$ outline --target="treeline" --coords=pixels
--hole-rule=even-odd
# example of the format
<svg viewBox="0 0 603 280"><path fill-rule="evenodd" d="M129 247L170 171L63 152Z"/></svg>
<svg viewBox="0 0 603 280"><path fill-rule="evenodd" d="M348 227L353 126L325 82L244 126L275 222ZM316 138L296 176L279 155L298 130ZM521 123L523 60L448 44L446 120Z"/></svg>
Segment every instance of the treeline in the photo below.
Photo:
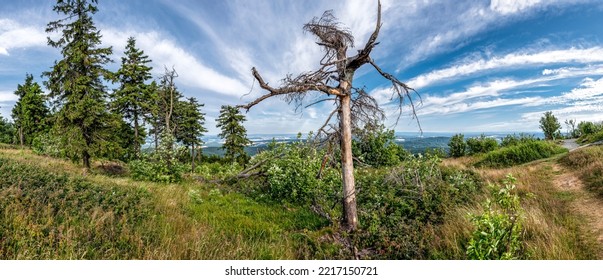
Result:
<svg viewBox="0 0 603 280"><path fill-rule="evenodd" d="M46 33L60 33L58 40L48 38L48 44L61 52L62 58L54 63L50 69L41 75L47 79L42 83L50 92L46 95L31 74L27 74L24 83L19 85L14 93L19 97L12 111L13 124L0 118L0 142L28 146L38 153L80 161L86 168L90 168L92 158L100 158L127 162L140 161L146 163L153 162L168 169L162 173L171 176L177 173L177 162L190 162L191 170L195 170L195 160L201 157L202 135L206 134L204 104L193 97L185 98L176 85L178 74L176 69L165 67L164 74L153 81L151 59L136 45L136 38L129 37L118 71L112 72L107 69L113 53L112 47L101 48L101 36L94 24L92 17L97 11L97 1L73 1L58 1L53 10L63 17L47 24ZM226 157L228 161L246 162L248 158L242 148L249 143L245 129L241 124L245 119L236 107L223 106L217 122L222 131L220 137L225 139ZM153 153L149 155L141 151L147 139L152 139Z"/></svg>

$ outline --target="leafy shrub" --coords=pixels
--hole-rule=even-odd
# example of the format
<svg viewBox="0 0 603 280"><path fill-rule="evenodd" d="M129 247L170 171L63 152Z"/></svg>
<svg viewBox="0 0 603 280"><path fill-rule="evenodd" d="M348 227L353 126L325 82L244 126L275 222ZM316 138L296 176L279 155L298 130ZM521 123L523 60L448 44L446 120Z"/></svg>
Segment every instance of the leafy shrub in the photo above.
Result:
<svg viewBox="0 0 603 280"><path fill-rule="evenodd" d="M383 125L367 124L363 130L357 132L355 138L352 143L352 148L354 156L364 163L375 167L388 166L392 166L396 165L409 154L404 148L395 143L395 137L394 130L387 130Z"/></svg>
<svg viewBox="0 0 603 280"><path fill-rule="evenodd" d="M55 136L53 131L51 129L51 132L47 134L41 134L35 137L32 141L32 149L36 154L49 156L57 158L66 158L66 154L61 145L60 139L56 136Z"/></svg>
<svg viewBox="0 0 603 280"><path fill-rule="evenodd" d="M338 170L332 167L332 163L326 162L319 177L318 175L323 164L324 152L318 150L306 142L298 141L291 143L274 143L270 145L270 149L255 156L249 164L251 166L262 161L267 161L260 168L260 173L265 175L265 181L263 187L259 190L275 201L284 201L301 205L306 205L311 203L317 205L321 205L335 200L341 186L341 176Z"/></svg>
<svg viewBox="0 0 603 280"><path fill-rule="evenodd" d="M464 156L467 148L467 144L464 140L464 135L462 134L454 134L456 135L452 136L448 144L449 148L450 148L449 152L450 156L456 158Z"/></svg>
<svg viewBox="0 0 603 280"><path fill-rule="evenodd" d="M498 146L498 144L496 140L492 138L488 137L486 137L483 133L480 137L467 139L467 143L468 149L470 155L474 155L478 154L487 153L495 150Z"/></svg>
<svg viewBox="0 0 603 280"><path fill-rule="evenodd" d="M500 146L503 147L515 146L521 144L523 144L531 142L538 141L535 137L536 136L524 133L520 133L519 135L515 134L510 134L504 137L501 142Z"/></svg>
<svg viewBox="0 0 603 280"><path fill-rule="evenodd" d="M516 180L511 175L507 175L502 187L492 185L494 202L488 199L484 206L484 214L473 216L471 218L475 227L467 248L467 255L468 259L487 260L514 259L518 258L521 250L522 217L519 197L514 192Z"/></svg>
<svg viewBox="0 0 603 280"><path fill-rule="evenodd" d="M216 161L211 163L207 162L202 163L196 167L195 173L206 180L225 180L237 175L242 169L240 165L236 162L224 162Z"/></svg>
<svg viewBox="0 0 603 280"><path fill-rule="evenodd" d="M439 166L440 162L439 158L431 156L410 157L395 168L390 170L378 169L365 169L357 170L357 180L359 216L361 228L354 238L359 251L365 250L370 253L363 258L386 259L421 259L428 258L432 253L430 244L435 238L433 229L444 221L449 210L455 206L472 200L475 195L481 188L481 184L476 174L449 168L443 169Z"/></svg>
<svg viewBox="0 0 603 280"><path fill-rule="evenodd" d="M488 153L481 161L477 163L478 166L497 167L507 167L525 163L540 159L547 158L559 153L567 152L567 149L561 147L551 142L541 141L535 141L502 148Z"/></svg>
<svg viewBox="0 0 603 280"><path fill-rule="evenodd" d="M166 183L174 183L182 181L184 172L189 169L188 165L184 165L180 163L175 162L170 165L168 165L160 161L155 154L151 155L144 155L141 160L134 160L129 162L128 165L131 175L134 180L147 181Z"/></svg>

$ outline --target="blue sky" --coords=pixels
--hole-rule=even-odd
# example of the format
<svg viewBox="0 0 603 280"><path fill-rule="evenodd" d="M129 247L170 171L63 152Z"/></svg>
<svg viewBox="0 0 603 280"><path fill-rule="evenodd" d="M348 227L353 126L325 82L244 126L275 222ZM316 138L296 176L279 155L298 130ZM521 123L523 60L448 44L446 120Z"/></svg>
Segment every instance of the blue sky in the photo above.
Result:
<svg viewBox="0 0 603 280"><path fill-rule="evenodd" d="M420 1L383 0L383 26L372 56L381 67L417 90L423 102L416 109L424 132L445 132L538 131L538 120L545 111L552 110L562 123L565 119L603 121L603 1L564 0ZM221 105L245 104L263 93L253 81L250 69L255 66L271 85L278 85L284 76L315 69L322 53L312 36L302 31L302 25L329 9L354 33L357 46L363 46L374 27L376 16L376 1L356 0L317 1L249 0L208 1L190 0L99 0L99 11L93 19L103 35L103 46L113 46L115 62L107 68L117 70L128 36L135 36L138 46L152 59L153 75L160 76L164 66L174 67L178 73L177 85L186 96L194 96L204 103L209 134L216 134L215 121ZM39 76L59 58L59 51L46 45L48 33L43 32L47 23L60 17L51 10L55 0L0 0L0 114L8 118L17 97L12 93L30 72L40 84L46 79ZM255 107L247 115L246 127L249 133L292 133L314 131L321 126L332 109L328 103L295 112L295 107L275 98ZM390 85L369 66L360 68L353 85L363 86L387 109L389 126L396 120L396 112L390 104ZM401 131L419 132L408 107L395 129Z"/></svg>

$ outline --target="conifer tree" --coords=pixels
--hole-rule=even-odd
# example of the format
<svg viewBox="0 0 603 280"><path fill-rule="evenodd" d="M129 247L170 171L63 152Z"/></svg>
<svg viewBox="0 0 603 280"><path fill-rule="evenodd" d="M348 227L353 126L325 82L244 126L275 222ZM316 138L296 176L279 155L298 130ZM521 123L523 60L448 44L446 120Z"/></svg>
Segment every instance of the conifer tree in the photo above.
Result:
<svg viewBox="0 0 603 280"><path fill-rule="evenodd" d="M218 136L225 140L222 149L225 150L225 158L229 161L244 164L249 160L249 157L244 150L244 147L252 143L247 137L247 133L245 127L241 124L246 120L245 116L240 113L238 107L228 106L221 106L220 115L217 120L217 127L221 128L221 132Z"/></svg>
<svg viewBox="0 0 603 280"><path fill-rule="evenodd" d="M16 127L18 140L21 146L26 145L31 145L33 139L41 133L47 132L47 119L49 116L49 110L45 102L45 97L39 84L33 81L33 76L27 73L24 85L18 85L18 89L13 93L19 97L19 98L12 110L12 117Z"/></svg>
<svg viewBox="0 0 603 280"><path fill-rule="evenodd" d="M194 172L195 166L195 156L197 155L196 148L199 148L203 143L201 138L207 130L204 126L205 122L205 114L200 111L204 104L200 104L193 96L184 101L180 101L178 107L178 116L176 136L177 140L187 147L191 156L191 167Z"/></svg>
<svg viewBox="0 0 603 280"><path fill-rule="evenodd" d="M151 62L142 50L136 49L136 40L131 36L127 42L125 57L122 58L122 63L121 67L116 73L116 79L120 82L120 87L113 93L111 106L114 111L122 116L122 118L128 122L133 131L133 148L134 157L139 158L141 146L144 143L146 134L143 126L141 126L142 117L144 116L147 103L151 98L148 85L144 83L150 79L152 67L146 65ZM122 135L126 138L131 138L130 136Z"/></svg>
<svg viewBox="0 0 603 280"><path fill-rule="evenodd" d="M56 62L50 71L43 73L49 78L45 84L48 88L57 108L55 127L63 138L62 144L69 153L68 156L75 160L81 159L86 169L91 167L91 157L99 153L110 134L108 123L110 117L107 110L106 97L106 88L102 81L110 74L103 66L111 61L109 57L112 53L112 48L100 48L101 38L100 31L95 27L92 17L97 11L97 0L58 0L52 10L65 17L47 24L46 32L60 32L61 36L58 40L48 39L48 44L61 50L62 59Z"/></svg>

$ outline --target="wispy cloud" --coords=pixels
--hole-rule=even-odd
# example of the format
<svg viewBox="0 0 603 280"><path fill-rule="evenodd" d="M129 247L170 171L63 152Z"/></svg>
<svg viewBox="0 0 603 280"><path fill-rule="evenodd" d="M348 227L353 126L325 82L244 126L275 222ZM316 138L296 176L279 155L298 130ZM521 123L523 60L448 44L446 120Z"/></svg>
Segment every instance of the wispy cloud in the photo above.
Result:
<svg viewBox="0 0 603 280"><path fill-rule="evenodd" d="M129 32L108 28L102 30L103 36L103 40L106 44L114 46L124 46L128 37L132 36L137 39L137 46L147 54L153 60L152 64L155 74L159 75L163 73L164 66L170 68L173 66L179 75L178 81L186 85L194 88L208 90L227 95L233 95L238 96L242 93L248 91L248 87L244 85L240 81L222 74L203 63L191 53L178 46L172 41L163 37L158 33L153 31L149 32Z"/></svg>
<svg viewBox="0 0 603 280"><path fill-rule="evenodd" d="M509 14L516 13L521 11L526 10L542 2L541 0L492 0L490 3L490 9L504 15Z"/></svg>
<svg viewBox="0 0 603 280"><path fill-rule="evenodd" d="M448 82L452 81L478 73L483 74L482 72L502 69L526 67L538 65L543 65L559 63L596 63L603 62L603 48L598 47L583 49L573 48L562 50L551 50L534 53L513 53L500 57L495 57L488 59L481 59L437 70L416 77L407 82L410 86L418 89L439 83ZM542 74L553 74L553 72L544 70ZM567 69L557 71L570 71L569 67Z"/></svg>
<svg viewBox="0 0 603 280"><path fill-rule="evenodd" d="M46 46L46 34L36 26L25 26L11 19L0 19L0 55L10 55L10 49L25 48L41 46Z"/></svg>
<svg viewBox="0 0 603 280"><path fill-rule="evenodd" d="M0 91L0 102L4 102L17 101L18 99L17 95L10 91Z"/></svg>

